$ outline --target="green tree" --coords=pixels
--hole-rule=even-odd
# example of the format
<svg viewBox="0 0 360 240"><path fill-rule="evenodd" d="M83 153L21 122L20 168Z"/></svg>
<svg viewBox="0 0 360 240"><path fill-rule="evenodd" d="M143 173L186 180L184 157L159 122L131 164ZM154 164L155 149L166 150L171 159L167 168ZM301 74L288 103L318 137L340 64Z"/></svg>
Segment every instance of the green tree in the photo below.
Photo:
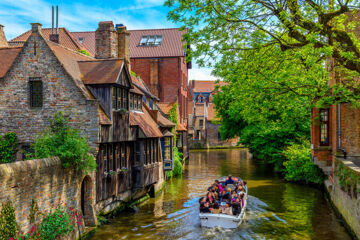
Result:
<svg viewBox="0 0 360 240"><path fill-rule="evenodd" d="M72 167L81 172L88 172L96 169L96 164L93 156L89 153L90 149L86 138L81 136L79 130L71 128L67 120L64 116L62 112L57 112L53 118L49 120L50 125L36 140L33 146L35 152L30 156L33 158L45 158L53 156L58 156L62 162L64 168Z"/></svg>

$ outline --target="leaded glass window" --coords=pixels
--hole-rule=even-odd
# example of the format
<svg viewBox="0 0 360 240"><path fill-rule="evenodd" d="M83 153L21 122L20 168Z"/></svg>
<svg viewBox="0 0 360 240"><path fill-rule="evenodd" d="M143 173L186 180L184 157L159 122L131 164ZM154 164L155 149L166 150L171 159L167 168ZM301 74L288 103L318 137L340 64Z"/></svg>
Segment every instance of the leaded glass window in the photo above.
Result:
<svg viewBox="0 0 360 240"><path fill-rule="evenodd" d="M30 78L29 80L29 84L30 102L30 107L42 107L43 103L43 89L42 82L41 78Z"/></svg>
<svg viewBox="0 0 360 240"><path fill-rule="evenodd" d="M329 110L327 109L320 109L320 145L327 146L329 145Z"/></svg>

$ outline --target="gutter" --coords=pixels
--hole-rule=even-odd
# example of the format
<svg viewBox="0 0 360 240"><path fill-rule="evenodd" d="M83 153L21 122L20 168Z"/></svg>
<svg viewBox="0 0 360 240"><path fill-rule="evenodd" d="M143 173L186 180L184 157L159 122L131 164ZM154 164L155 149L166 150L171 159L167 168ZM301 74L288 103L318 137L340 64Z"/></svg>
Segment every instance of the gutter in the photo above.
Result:
<svg viewBox="0 0 360 240"><path fill-rule="evenodd" d="M338 116L338 150L342 151L343 152L343 156L345 160L347 156L347 154L346 150L341 147L341 111L340 104L338 104L338 112L337 110Z"/></svg>

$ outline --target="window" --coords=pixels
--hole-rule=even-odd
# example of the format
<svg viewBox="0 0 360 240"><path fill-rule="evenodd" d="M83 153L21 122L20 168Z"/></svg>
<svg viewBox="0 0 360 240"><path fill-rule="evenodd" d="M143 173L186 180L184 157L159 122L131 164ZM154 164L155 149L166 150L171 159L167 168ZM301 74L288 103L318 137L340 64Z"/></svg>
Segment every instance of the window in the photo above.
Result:
<svg viewBox="0 0 360 240"><path fill-rule="evenodd" d="M41 78L30 78L29 80L29 84L30 102L30 107L34 107L32 108L38 107L42 107L43 103L43 89L42 82Z"/></svg>
<svg viewBox="0 0 360 240"><path fill-rule="evenodd" d="M200 130L197 130L196 133L196 139L200 139L199 140L201 139L201 134Z"/></svg>
<svg viewBox="0 0 360 240"><path fill-rule="evenodd" d="M198 101L199 103L203 103L203 97L201 96L199 96Z"/></svg>
<svg viewBox="0 0 360 240"><path fill-rule="evenodd" d="M201 119L199 121L199 127L203 127L204 123L204 121L205 120Z"/></svg>
<svg viewBox="0 0 360 240"><path fill-rule="evenodd" d="M329 110L327 109L320 109L320 145L324 146L328 146L329 144Z"/></svg>
<svg viewBox="0 0 360 240"><path fill-rule="evenodd" d="M171 137L165 137L164 146L164 156L166 160L170 160L172 159L171 156Z"/></svg>
<svg viewBox="0 0 360 240"><path fill-rule="evenodd" d="M137 109L137 95L134 95L134 109Z"/></svg>
<svg viewBox="0 0 360 240"><path fill-rule="evenodd" d="M123 143L121 145L121 166L122 168L127 167L126 160L126 145L127 144Z"/></svg>
<svg viewBox="0 0 360 240"><path fill-rule="evenodd" d="M118 110L123 109L121 108L127 109L127 90L123 88L117 87L113 87L112 100L112 105L114 110Z"/></svg>
<svg viewBox="0 0 360 240"><path fill-rule="evenodd" d="M82 45L83 41L84 43L85 37L79 37L78 40Z"/></svg>
<svg viewBox="0 0 360 240"><path fill-rule="evenodd" d="M130 109L133 109L133 94L130 94Z"/></svg>
<svg viewBox="0 0 360 240"><path fill-rule="evenodd" d="M137 100L137 104L138 108L137 109L141 111L142 109L142 100L141 96L138 96Z"/></svg>
<svg viewBox="0 0 360 240"><path fill-rule="evenodd" d="M145 35L147 36L142 36L142 37L139 44L141 46L157 46L161 45L162 41L162 36L160 35Z"/></svg>
<svg viewBox="0 0 360 240"><path fill-rule="evenodd" d="M103 158L104 168L104 172L107 172L108 170L108 159L107 150L107 146L105 145L103 145L103 156L104 160Z"/></svg>

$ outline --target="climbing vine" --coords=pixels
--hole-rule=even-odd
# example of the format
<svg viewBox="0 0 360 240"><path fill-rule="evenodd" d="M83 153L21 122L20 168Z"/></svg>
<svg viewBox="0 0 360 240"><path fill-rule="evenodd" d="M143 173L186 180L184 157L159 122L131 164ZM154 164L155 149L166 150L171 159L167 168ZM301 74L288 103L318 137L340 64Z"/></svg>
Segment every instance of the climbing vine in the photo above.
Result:
<svg viewBox="0 0 360 240"><path fill-rule="evenodd" d="M176 124L178 124L178 115L177 111L178 105L176 102L172 107L169 112L169 116L168 119L172 122ZM174 127L172 128L172 132L174 135L174 142L176 142L176 127Z"/></svg>

